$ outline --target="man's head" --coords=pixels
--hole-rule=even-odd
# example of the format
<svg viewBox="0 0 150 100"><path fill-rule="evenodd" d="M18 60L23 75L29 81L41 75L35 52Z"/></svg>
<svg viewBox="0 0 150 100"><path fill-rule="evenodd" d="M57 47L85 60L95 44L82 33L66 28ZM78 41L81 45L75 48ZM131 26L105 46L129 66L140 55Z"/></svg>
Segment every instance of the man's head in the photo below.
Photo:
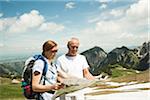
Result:
<svg viewBox="0 0 150 100"><path fill-rule="evenodd" d="M43 56L44 56L48 59L53 59L55 57L57 50L58 50L57 45L54 41L50 40L46 41L43 45L43 53L42 51Z"/></svg>
<svg viewBox="0 0 150 100"><path fill-rule="evenodd" d="M79 45L79 39L75 38L71 38L68 42L67 46L69 51L68 50L68 55L71 56L76 56L77 54L78 49Z"/></svg>

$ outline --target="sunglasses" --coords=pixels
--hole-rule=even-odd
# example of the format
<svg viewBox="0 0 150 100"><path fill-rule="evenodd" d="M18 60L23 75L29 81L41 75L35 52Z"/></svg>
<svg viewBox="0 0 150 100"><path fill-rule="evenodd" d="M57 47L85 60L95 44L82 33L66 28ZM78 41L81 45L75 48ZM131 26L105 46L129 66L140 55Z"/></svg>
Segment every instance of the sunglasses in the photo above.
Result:
<svg viewBox="0 0 150 100"><path fill-rule="evenodd" d="M55 53L59 50L51 50L51 52Z"/></svg>

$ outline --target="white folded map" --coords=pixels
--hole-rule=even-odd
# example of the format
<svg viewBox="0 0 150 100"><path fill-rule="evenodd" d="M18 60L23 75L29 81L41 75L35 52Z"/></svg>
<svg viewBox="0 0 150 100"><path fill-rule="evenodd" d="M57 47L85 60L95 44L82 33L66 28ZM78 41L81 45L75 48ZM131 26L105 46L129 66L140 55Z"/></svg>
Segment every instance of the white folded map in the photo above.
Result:
<svg viewBox="0 0 150 100"><path fill-rule="evenodd" d="M64 83L65 87L62 89L58 90L55 92L53 97L52 100L54 100L58 97L64 94L67 94L75 91L80 90L82 89L90 86L97 82L96 80L89 80L81 78L71 77L67 79L64 79L63 85Z"/></svg>

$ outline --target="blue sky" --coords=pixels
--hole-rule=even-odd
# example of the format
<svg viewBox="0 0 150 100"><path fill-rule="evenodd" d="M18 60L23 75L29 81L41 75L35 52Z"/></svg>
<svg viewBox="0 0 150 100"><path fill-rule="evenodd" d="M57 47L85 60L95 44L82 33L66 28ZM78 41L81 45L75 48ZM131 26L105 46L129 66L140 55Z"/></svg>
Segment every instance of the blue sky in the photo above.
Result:
<svg viewBox="0 0 150 100"><path fill-rule="evenodd" d="M148 41L148 0L7 0L3 1L0 1L0 55L10 54L38 52L42 51L41 50L42 44L47 40L51 39L57 42L59 46L59 52L67 52L66 44L68 40L72 37L76 37L80 39L80 47L79 52L86 50L95 46L98 46L102 48L106 51L109 51L117 47L123 46L134 46L141 45L143 42Z"/></svg>

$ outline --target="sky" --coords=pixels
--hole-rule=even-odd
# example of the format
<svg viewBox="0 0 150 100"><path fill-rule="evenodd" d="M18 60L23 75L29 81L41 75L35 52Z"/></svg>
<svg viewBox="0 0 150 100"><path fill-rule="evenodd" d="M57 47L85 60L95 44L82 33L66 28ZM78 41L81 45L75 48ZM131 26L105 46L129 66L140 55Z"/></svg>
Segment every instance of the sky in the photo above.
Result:
<svg viewBox="0 0 150 100"><path fill-rule="evenodd" d="M145 42L149 41L148 33L150 28L148 26L150 21L149 20L150 16L148 14L149 8L148 4L150 3L148 0L0 0L0 55L12 55L35 52L40 52L42 49L42 44L46 41L50 39L56 41L58 44L59 49L59 53L67 52L67 47L66 45L68 40L72 37L79 38L80 42L79 52L82 52L95 46L99 46L106 51L110 51L117 47L126 46L128 47L133 46L137 46L141 45Z"/></svg>

